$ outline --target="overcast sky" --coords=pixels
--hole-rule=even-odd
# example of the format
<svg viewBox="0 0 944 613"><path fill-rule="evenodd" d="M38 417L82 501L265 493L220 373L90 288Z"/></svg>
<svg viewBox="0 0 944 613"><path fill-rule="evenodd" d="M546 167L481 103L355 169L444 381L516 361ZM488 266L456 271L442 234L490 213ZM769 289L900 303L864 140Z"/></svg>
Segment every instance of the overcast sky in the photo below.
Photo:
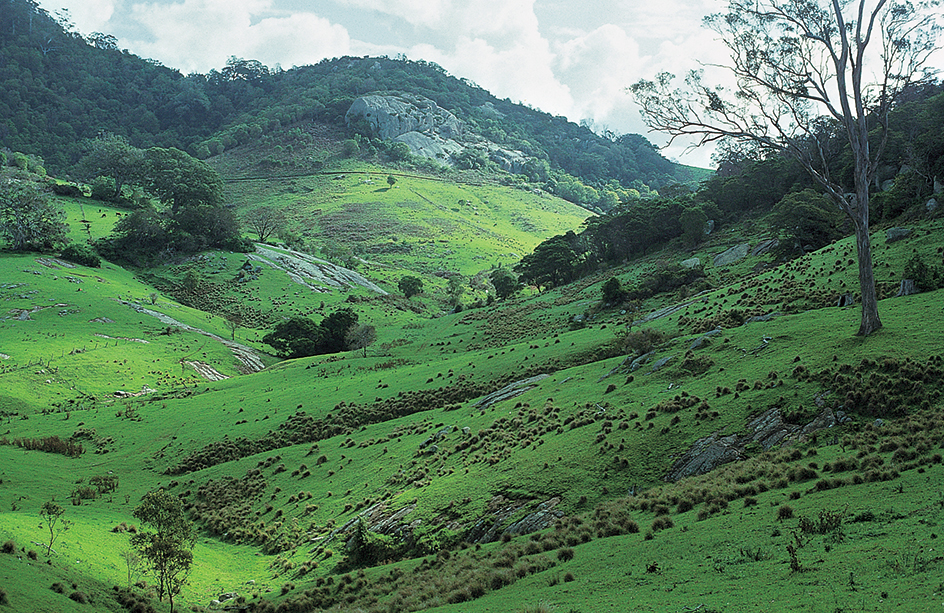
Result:
<svg viewBox="0 0 944 613"><path fill-rule="evenodd" d="M595 130L646 134L646 129L625 88L641 78L650 78L664 69L680 76L700 62L723 62L727 55L713 33L701 26L702 16L724 9L723 0L39 0L50 13L66 7L76 27L84 36L96 31L117 36L121 48L187 73L223 68L229 56L258 60L270 67L278 65L286 69L346 55L405 55L411 59L435 62L456 77L468 78L500 98L507 98L577 122L588 120ZM701 150L686 154L679 145L664 151L665 156L691 165L709 166L709 151ZM656 145L664 142L663 136L647 135Z"/></svg>

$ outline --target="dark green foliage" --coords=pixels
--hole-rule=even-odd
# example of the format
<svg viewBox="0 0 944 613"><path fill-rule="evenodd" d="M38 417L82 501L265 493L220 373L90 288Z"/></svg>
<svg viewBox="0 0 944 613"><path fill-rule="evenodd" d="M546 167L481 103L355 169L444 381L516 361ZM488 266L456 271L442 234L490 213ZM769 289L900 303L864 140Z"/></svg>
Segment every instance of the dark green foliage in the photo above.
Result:
<svg viewBox="0 0 944 613"><path fill-rule="evenodd" d="M518 280L517 276L505 268L500 267L490 273L489 279L495 289L497 297L501 299L506 299L512 296L523 288L522 284Z"/></svg>
<svg viewBox="0 0 944 613"><path fill-rule="evenodd" d="M78 170L88 179L92 179L92 197L100 200L119 201L122 195L122 188L127 184L136 183L141 179L145 161L145 156L143 151L130 145L126 138L114 134L106 133L88 141L86 152L78 166Z"/></svg>
<svg viewBox="0 0 944 613"><path fill-rule="evenodd" d="M79 604L88 604L89 600L88 596L83 592L77 591L73 591L69 596L69 598Z"/></svg>
<svg viewBox="0 0 944 613"><path fill-rule="evenodd" d="M393 560L402 555L401 551L403 547L392 537L376 533L368 530L363 519L359 519L354 526L352 535L347 544L348 553L346 559L342 562L342 566L352 568L375 565L386 560Z"/></svg>
<svg viewBox="0 0 944 613"><path fill-rule="evenodd" d="M0 605L8 605L10 604L8 595L6 591L3 587L0 587Z"/></svg>
<svg viewBox="0 0 944 613"><path fill-rule="evenodd" d="M403 293L406 298L410 298L423 292L423 284L422 280L414 276L407 275L401 278L398 283L398 289Z"/></svg>
<svg viewBox="0 0 944 613"><path fill-rule="evenodd" d="M148 191L159 199L166 207L162 212L147 205L125 216L118 222L109 238L98 241L96 247L106 258L115 260L122 259L137 263L146 263L154 258L176 252L191 253L214 247L243 252L254 249L251 242L240 237L236 219L231 210L222 206L222 180L216 172L204 163L177 149L153 148L139 152L145 164L135 176Z"/></svg>
<svg viewBox="0 0 944 613"><path fill-rule="evenodd" d="M85 266L98 268L101 264L101 259L95 251L90 245L82 243L71 243L63 249L60 257L66 260Z"/></svg>
<svg viewBox="0 0 944 613"><path fill-rule="evenodd" d="M349 330L357 324L358 316L349 308L343 308L330 314L319 323L304 317L293 317L276 325L274 330L263 337L263 342L273 347L281 357L294 358L344 351L348 348L346 337Z"/></svg>
<svg viewBox="0 0 944 613"><path fill-rule="evenodd" d="M223 202L223 183L217 172L201 161L176 148L165 149L154 147L144 151L144 161L145 165L143 181L148 191L156 196L164 204L170 207L170 213L173 218L184 208L208 207L216 210Z"/></svg>
<svg viewBox="0 0 944 613"><path fill-rule="evenodd" d="M906 264L904 270L904 278L914 280L917 286L920 291L932 291L944 287L944 269L939 266L930 266L926 264L920 254L916 253Z"/></svg>
<svg viewBox="0 0 944 613"><path fill-rule="evenodd" d="M621 303L627 298L627 292L623 287L618 277L613 276L602 285L602 299L605 305L616 305Z"/></svg>
<svg viewBox="0 0 944 613"><path fill-rule="evenodd" d="M792 257L818 249L841 237L842 233L839 229L839 225L842 220L842 214L838 207L822 195L809 188L800 192L788 194L782 198L774 208L771 222L780 239L780 244L776 252L785 257Z"/></svg>
<svg viewBox="0 0 944 613"><path fill-rule="evenodd" d="M46 188L35 181L35 176L16 171L8 172L0 171L0 236L11 249L18 251L38 250L43 251L54 249L64 243L67 230L64 211L49 195Z"/></svg>
<svg viewBox="0 0 944 613"><path fill-rule="evenodd" d="M567 283L575 279L581 269L580 265L583 258L577 254L574 248L578 238L573 232L569 232L564 235L558 235L539 244L532 253L525 256L514 268L524 282L532 285L550 287Z"/></svg>
<svg viewBox="0 0 944 613"><path fill-rule="evenodd" d="M705 212L704 208L692 206L684 208L679 219L682 231L683 242L689 247L694 247L704 240L706 235L705 228L709 218Z"/></svg>
<svg viewBox="0 0 944 613"><path fill-rule="evenodd" d="M276 325L275 329L263 337L263 342L273 347L280 356L287 358L293 358L304 357L319 354L322 343L323 332L320 325L310 319L302 317L293 317Z"/></svg>

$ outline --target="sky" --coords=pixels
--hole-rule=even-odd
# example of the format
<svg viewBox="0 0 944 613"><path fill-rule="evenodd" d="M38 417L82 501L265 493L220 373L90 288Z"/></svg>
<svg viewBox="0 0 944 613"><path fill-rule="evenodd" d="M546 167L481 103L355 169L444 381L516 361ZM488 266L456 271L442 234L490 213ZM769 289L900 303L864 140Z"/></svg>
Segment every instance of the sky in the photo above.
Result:
<svg viewBox="0 0 944 613"><path fill-rule="evenodd" d="M579 123L584 121L597 132L642 133L660 147L666 137L648 132L626 88L640 79L651 78L663 70L680 76L701 63L723 63L728 55L714 33L701 26L701 17L724 10L724 0L40 0L40 5L52 14L66 8L76 29L84 35L100 32L117 36L119 47L186 73L222 68L230 56L258 60L270 67L292 68L340 56L406 55L410 59L434 62L456 77L469 79L494 94ZM688 150L682 143L663 150L665 157L696 166L710 167L710 149Z"/></svg>

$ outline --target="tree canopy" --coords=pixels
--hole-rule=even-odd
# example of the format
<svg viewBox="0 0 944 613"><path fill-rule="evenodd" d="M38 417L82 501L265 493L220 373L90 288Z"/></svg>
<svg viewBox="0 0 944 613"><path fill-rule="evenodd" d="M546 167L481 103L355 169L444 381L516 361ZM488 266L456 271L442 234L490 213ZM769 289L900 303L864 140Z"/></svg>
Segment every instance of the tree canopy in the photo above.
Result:
<svg viewBox="0 0 944 613"><path fill-rule="evenodd" d="M319 324L306 317L292 317L278 323L271 332L262 337L263 342L273 347L280 356L286 358L296 358L329 353L336 353L349 349L348 340L359 341L368 337L349 337L349 332L357 326L358 315L349 308L342 308L328 315ZM358 342L358 349L366 347Z"/></svg>
<svg viewBox="0 0 944 613"><path fill-rule="evenodd" d="M62 246L66 243L67 226L65 222L65 212L50 196L46 187L36 181L36 177L21 171L0 171L0 235L11 249L18 251L29 250L49 251Z"/></svg>
<svg viewBox="0 0 944 613"><path fill-rule="evenodd" d="M133 512L133 516L147 525L131 537L131 544L149 564L158 582L157 588L160 601L166 595L169 601L171 613L174 609L174 596L179 594L189 575L193 560L192 549L196 541L197 534L180 498L162 490L146 493L141 503Z"/></svg>

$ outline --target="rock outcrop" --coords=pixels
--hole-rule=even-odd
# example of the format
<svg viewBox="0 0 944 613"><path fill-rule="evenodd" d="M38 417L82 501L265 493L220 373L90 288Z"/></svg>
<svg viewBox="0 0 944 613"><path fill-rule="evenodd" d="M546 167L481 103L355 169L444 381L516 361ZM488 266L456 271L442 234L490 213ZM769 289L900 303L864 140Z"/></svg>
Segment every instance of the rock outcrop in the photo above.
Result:
<svg viewBox="0 0 944 613"><path fill-rule="evenodd" d="M718 432L698 440L675 462L664 479L673 482L689 476L707 473L723 464L745 458L744 449L751 444L758 444L766 450L774 446L809 434L817 430L833 427L838 419L829 408L825 408L814 420L803 426L784 422L779 407L767 411L748 423L745 429L746 433L724 435Z"/></svg>
<svg viewBox="0 0 944 613"><path fill-rule="evenodd" d="M438 106L436 102L422 96L406 93L390 93L365 95L355 100L345 115L347 125L362 119L368 123L371 131L377 138L404 143L413 154L435 160L445 165L453 165L456 156L468 149L481 153L504 170L515 173L520 172L530 158L520 151L505 148L478 135L467 133L461 121L450 112ZM491 111L498 113L492 106Z"/></svg>
<svg viewBox="0 0 944 613"><path fill-rule="evenodd" d="M741 260L747 256L751 245L745 243L732 247L724 252L715 256L713 260L713 265L717 267L730 265Z"/></svg>
<svg viewBox="0 0 944 613"><path fill-rule="evenodd" d="M386 140L393 140L405 134L415 132L438 136L444 139L457 139L462 137L462 123L450 112L439 107L434 101L418 95L402 93L384 95L369 95L358 98L352 104L345 117L347 124L360 117L366 120L379 138Z"/></svg>

